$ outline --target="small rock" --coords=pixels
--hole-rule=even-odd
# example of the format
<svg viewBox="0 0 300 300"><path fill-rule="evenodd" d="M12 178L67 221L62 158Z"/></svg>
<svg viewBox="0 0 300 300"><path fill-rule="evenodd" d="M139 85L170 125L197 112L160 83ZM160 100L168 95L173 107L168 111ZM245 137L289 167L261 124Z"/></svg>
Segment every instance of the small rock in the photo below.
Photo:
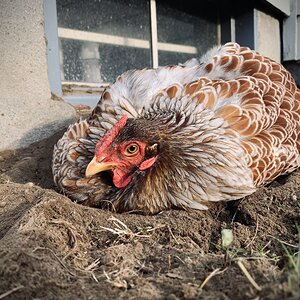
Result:
<svg viewBox="0 0 300 300"><path fill-rule="evenodd" d="M177 279L183 279L183 277L178 274L169 272L165 274L167 275L166 276L170 278Z"/></svg>
<svg viewBox="0 0 300 300"><path fill-rule="evenodd" d="M292 195L292 200L297 201L298 199L296 195Z"/></svg>

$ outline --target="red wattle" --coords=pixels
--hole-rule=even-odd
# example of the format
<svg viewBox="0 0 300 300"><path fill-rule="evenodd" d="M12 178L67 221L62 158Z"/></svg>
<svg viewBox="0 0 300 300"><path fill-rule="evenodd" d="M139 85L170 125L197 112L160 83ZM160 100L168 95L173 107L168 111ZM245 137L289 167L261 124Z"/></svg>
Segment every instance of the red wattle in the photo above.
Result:
<svg viewBox="0 0 300 300"><path fill-rule="evenodd" d="M149 159L142 162L139 167L139 170L145 170L151 167L155 162L157 158L158 157L153 157Z"/></svg>
<svg viewBox="0 0 300 300"><path fill-rule="evenodd" d="M118 188L123 188L129 184L132 179L132 175L128 175L128 174L119 169L117 170L115 170L113 176L113 181L114 185Z"/></svg>

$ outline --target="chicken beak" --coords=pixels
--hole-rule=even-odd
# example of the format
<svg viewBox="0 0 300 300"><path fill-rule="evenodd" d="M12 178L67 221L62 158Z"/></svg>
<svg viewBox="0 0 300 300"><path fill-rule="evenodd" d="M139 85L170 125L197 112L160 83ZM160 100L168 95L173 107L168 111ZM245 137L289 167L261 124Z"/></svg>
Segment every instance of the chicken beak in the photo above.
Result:
<svg viewBox="0 0 300 300"><path fill-rule="evenodd" d="M107 162L103 162L103 160L100 160L100 163L96 158L96 156L94 156L94 158L92 160L88 165L85 173L86 177L89 177L98 173L108 170L112 169L116 164L115 163Z"/></svg>

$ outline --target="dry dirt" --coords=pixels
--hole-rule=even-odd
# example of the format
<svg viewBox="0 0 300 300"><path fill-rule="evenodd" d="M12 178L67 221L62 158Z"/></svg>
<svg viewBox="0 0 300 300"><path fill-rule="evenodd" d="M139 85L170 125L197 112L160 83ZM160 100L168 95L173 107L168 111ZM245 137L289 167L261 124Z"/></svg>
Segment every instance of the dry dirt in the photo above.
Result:
<svg viewBox="0 0 300 300"><path fill-rule="evenodd" d="M300 171L280 178L267 187L262 188L252 195L241 200L217 205L209 211L186 211L174 210L166 211L154 216L147 216L132 214L117 214L107 211L89 208L73 203L66 197L56 192L52 180L50 164L53 145L62 134L61 132L48 139L32 145L27 149L0 153L0 299L177 299L300 299L300 262L295 259L299 250L297 224L300 225ZM221 229L233 229L233 242L229 248L222 248Z"/></svg>

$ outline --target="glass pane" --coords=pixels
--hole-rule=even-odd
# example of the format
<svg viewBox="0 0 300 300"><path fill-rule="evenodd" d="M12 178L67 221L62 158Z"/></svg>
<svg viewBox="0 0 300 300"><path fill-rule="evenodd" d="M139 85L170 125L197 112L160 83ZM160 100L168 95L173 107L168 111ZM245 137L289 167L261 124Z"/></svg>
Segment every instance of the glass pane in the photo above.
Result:
<svg viewBox="0 0 300 300"><path fill-rule="evenodd" d="M171 0L160 1L157 1L158 45L159 65L177 64L182 63L191 58L195 57L199 57L210 48L218 43L218 33L217 29L218 19L217 9L214 4L214 0L206 0L202 8L199 8L199 2L197 5L197 1L187 3L187 1Z"/></svg>
<svg viewBox="0 0 300 300"><path fill-rule="evenodd" d="M128 69L150 67L151 63L150 40L150 16L148 0L96 0L92 1L78 0L57 0L58 32L61 48L61 64L64 81L78 81L99 83L102 82L113 82L116 77Z"/></svg>

